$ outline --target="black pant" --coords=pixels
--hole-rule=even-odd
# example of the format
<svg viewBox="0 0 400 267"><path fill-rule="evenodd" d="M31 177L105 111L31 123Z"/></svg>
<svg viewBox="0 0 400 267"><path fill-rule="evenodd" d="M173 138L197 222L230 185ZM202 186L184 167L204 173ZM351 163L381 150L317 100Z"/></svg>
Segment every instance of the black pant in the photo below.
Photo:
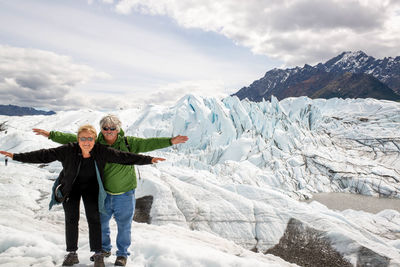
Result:
<svg viewBox="0 0 400 267"><path fill-rule="evenodd" d="M77 251L78 237L79 232L78 228L80 213L80 200L82 196L85 209L86 216L89 228L89 235L90 251L101 251L102 246L100 217L98 207L98 183L92 183L89 185L80 185L75 183L67 201L63 203L65 215L66 239L67 251Z"/></svg>

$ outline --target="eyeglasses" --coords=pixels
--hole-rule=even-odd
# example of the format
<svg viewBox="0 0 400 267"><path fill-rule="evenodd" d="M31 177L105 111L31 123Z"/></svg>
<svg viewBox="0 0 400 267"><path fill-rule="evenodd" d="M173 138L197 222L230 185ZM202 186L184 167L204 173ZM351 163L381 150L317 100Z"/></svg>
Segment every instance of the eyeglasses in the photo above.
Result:
<svg viewBox="0 0 400 267"><path fill-rule="evenodd" d="M86 141L92 141L95 139L92 137L79 137L79 140L83 142Z"/></svg>
<svg viewBox="0 0 400 267"><path fill-rule="evenodd" d="M108 130L112 131L116 130L116 127L103 127L104 132L105 131L109 131Z"/></svg>

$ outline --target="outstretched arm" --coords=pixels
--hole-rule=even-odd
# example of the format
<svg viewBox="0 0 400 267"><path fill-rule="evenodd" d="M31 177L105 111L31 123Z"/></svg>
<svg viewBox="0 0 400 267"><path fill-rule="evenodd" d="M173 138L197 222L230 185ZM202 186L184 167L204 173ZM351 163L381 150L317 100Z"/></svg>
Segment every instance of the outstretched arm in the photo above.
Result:
<svg viewBox="0 0 400 267"><path fill-rule="evenodd" d="M105 161L108 162L117 163L125 165L143 165L157 163L160 161L164 161L166 159L162 158L154 157L128 152L121 151L104 145L98 144L95 145L97 146L93 149L97 149L96 154L100 156L104 157Z"/></svg>
<svg viewBox="0 0 400 267"><path fill-rule="evenodd" d="M176 144L185 143L189 138L187 136L183 136L179 135L178 136L171 138L171 142L172 144Z"/></svg>
<svg viewBox="0 0 400 267"><path fill-rule="evenodd" d="M61 161L65 159L66 154L68 154L68 147L64 145L56 148L44 149L37 150L29 152L21 153L12 153L5 151L0 151L0 154L2 154L13 159L13 160L26 163L49 163L57 160Z"/></svg>
<svg viewBox="0 0 400 267"><path fill-rule="evenodd" d="M77 141L77 137L75 134L59 132L60 131L49 131L51 132L42 129L34 128L33 127L33 132L37 135L41 135L48 138L53 141L57 143L64 144L66 144L70 142L75 142Z"/></svg>
<svg viewBox="0 0 400 267"><path fill-rule="evenodd" d="M2 154L6 156L7 157L11 157L9 158L13 159L14 154L6 151L0 151L0 154Z"/></svg>
<svg viewBox="0 0 400 267"><path fill-rule="evenodd" d="M49 138L50 134L51 133L42 129L34 128L32 129L35 134L37 135L41 135L47 138Z"/></svg>

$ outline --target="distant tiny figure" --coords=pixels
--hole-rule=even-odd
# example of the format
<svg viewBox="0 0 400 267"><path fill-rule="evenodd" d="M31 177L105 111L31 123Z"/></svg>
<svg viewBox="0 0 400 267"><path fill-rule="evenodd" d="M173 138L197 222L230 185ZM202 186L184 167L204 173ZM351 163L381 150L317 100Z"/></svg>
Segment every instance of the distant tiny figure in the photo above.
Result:
<svg viewBox="0 0 400 267"><path fill-rule="evenodd" d="M5 166L7 166L8 160L7 156L5 159Z"/></svg>

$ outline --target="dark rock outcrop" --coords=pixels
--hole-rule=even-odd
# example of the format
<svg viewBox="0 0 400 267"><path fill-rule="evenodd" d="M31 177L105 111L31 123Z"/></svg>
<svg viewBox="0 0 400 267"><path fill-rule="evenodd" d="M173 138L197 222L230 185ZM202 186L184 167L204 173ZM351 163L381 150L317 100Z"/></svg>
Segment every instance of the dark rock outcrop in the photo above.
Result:
<svg viewBox="0 0 400 267"><path fill-rule="evenodd" d="M281 238L278 244L266 251L265 254L269 253L277 256L289 262L294 263L300 266L309 267L319 267L323 266L336 267L354 266L348 261L342 255L333 248L329 239L325 236L325 232L313 228L306 225L297 219L291 218L288 223L285 233ZM385 267L390 265L390 259L375 252L365 247L361 246L357 253L357 260L356 267Z"/></svg>
<svg viewBox="0 0 400 267"><path fill-rule="evenodd" d="M3 121L5 122L0 122L0 132L6 131L7 130L7 126L6 125L7 121Z"/></svg>
<svg viewBox="0 0 400 267"><path fill-rule="evenodd" d="M352 266L352 264L341 256L337 251L332 248L329 240L324 236L324 232L311 228L305 225L300 221L293 218L288 222L286 230L278 244L266 251L266 253L275 255L287 261L301 266L316 267L326 266L335 267L333 266L341 267Z"/></svg>
<svg viewBox="0 0 400 267"><path fill-rule="evenodd" d="M366 266L373 267L385 267L389 266L390 261L391 260L386 257L380 255L369 249L365 247L361 247L358 252L357 263L356 267L362 267Z"/></svg>
<svg viewBox="0 0 400 267"><path fill-rule="evenodd" d="M151 218L150 213L153 201L153 196L149 195L151 196L146 196L136 199L136 201L135 212L133 220L140 223L145 223L150 224L151 222Z"/></svg>

